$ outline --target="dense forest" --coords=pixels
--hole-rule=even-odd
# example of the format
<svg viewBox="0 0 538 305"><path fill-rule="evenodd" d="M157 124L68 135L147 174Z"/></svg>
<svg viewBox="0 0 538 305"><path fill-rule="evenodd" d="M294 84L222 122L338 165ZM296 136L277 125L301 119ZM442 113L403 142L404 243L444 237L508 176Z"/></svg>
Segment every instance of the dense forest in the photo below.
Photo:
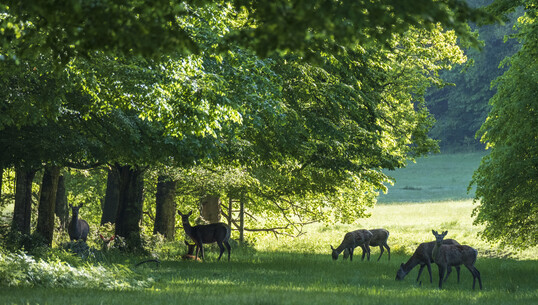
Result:
<svg viewBox="0 0 538 305"><path fill-rule="evenodd" d="M470 1L396 0L380 2L328 1L190 1L172 4L167 1L137 1L128 5L107 0L83 2L31 2L5 1L0 6L0 209L5 243L14 246L53 245L57 228L66 228L71 206L78 207L93 231L104 232L103 226L113 224L113 234L125 238L127 250L144 249L143 236L159 233L169 240L176 239L177 211L199 210L202 222L226 221L234 230L234 237L242 241L249 232L299 235L303 225L313 222L351 222L363 216L390 179L382 170L401 168L414 158L439 151L439 147L476 148L475 133L479 130L483 141L494 150L503 149L501 139L512 132L498 130L513 115L502 103L514 98L530 120L509 122L506 128L517 128L522 134L505 140L529 145L520 156L529 175L514 180L512 191L521 195L520 199L500 198L512 212L503 220L524 230L536 228L536 187L537 158L535 129L531 125L536 109L536 2L497 0L484 9L482 1ZM483 205L476 210L478 221L488 224L484 237L524 247L537 238L528 232L516 239L502 238L494 206L488 210L489 197L502 191L502 183L492 181L487 168L480 168L473 178ZM531 216L524 219L516 216L526 206ZM492 153L482 166L491 166L496 154ZM516 37L503 44L506 34ZM499 75L495 87L489 85ZM502 59L507 66L498 69ZM507 176L519 170L510 168Z"/></svg>

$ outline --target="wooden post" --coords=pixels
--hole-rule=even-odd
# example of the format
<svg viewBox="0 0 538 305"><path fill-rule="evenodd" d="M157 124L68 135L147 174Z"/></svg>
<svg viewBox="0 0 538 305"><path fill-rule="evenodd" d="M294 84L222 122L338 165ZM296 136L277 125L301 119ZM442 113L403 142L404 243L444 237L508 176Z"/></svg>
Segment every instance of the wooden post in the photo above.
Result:
<svg viewBox="0 0 538 305"><path fill-rule="evenodd" d="M244 242L244 204L245 198L244 200L244 195L241 195L240 202L240 225L239 229L240 233L240 237L239 239L241 244L245 243Z"/></svg>
<svg viewBox="0 0 538 305"><path fill-rule="evenodd" d="M233 200L230 196L229 200L228 211L228 224L231 229L232 226L232 212L233 204Z"/></svg>

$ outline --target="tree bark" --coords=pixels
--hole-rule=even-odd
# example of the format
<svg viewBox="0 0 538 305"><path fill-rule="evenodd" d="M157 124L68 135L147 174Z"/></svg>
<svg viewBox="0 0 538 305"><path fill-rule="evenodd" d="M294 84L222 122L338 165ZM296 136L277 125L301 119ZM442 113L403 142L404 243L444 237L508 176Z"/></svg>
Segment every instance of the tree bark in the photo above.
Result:
<svg viewBox="0 0 538 305"><path fill-rule="evenodd" d="M156 198L156 215L154 225L154 234L159 233L165 236L167 240L174 240L175 234L175 226L176 204L175 200L176 196L176 182L167 177L159 176L157 185Z"/></svg>
<svg viewBox="0 0 538 305"><path fill-rule="evenodd" d="M220 221L221 212L220 207L221 200L219 196L207 195L201 199L200 203L201 209L201 217L205 220L210 223L216 223Z"/></svg>
<svg viewBox="0 0 538 305"><path fill-rule="evenodd" d="M0 168L0 198L1 200L2 193L3 177L4 169L1 165Z"/></svg>
<svg viewBox="0 0 538 305"><path fill-rule="evenodd" d="M69 212L67 199L67 195L65 187L65 180L63 175L59 176L57 192L56 196L55 211L56 216L60 219L60 224L62 229L66 229L69 219Z"/></svg>
<svg viewBox="0 0 538 305"><path fill-rule="evenodd" d="M31 227L32 191L32 183L36 173L36 170L20 167L16 167L16 181L15 200L12 226L12 230L29 236Z"/></svg>
<svg viewBox="0 0 538 305"><path fill-rule="evenodd" d="M40 235L44 238L46 245L51 246L52 244L54 229L54 215L58 184L60 173L60 167L46 167L43 177L40 193L40 197L38 209L38 215L36 233Z"/></svg>
<svg viewBox="0 0 538 305"><path fill-rule="evenodd" d="M118 210L119 202L120 191L119 172L119 167L113 166L108 170L107 187L104 201L103 210L101 221L101 225L106 223L110 223L114 224L116 220Z"/></svg>
<svg viewBox="0 0 538 305"><path fill-rule="evenodd" d="M128 250L135 250L142 249L142 246L140 234L140 223L143 205L143 171L137 167L123 166L119 168L119 200L118 211L116 219L115 234L125 238Z"/></svg>
<svg viewBox="0 0 538 305"><path fill-rule="evenodd" d="M244 217L245 212L244 214L245 199L243 195L241 195L240 202L240 224L239 231L240 235L239 240L242 245L244 242L244 233L245 229L244 224L245 226Z"/></svg>

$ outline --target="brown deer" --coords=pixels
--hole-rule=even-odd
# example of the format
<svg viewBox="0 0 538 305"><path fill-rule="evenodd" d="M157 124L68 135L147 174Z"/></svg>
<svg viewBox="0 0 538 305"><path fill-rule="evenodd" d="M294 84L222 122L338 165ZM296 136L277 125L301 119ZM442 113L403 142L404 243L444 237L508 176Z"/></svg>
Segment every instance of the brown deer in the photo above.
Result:
<svg viewBox="0 0 538 305"><path fill-rule="evenodd" d="M346 233L342 242L336 249L331 245L332 252L332 256L333 260L337 260L340 253L345 250L349 253L350 261L352 261L353 254L354 250L357 246L361 246L363 251L362 256L363 261L366 253L369 261L370 257L370 251L369 244L373 234L368 230L363 229L361 230L357 230L350 232Z"/></svg>
<svg viewBox="0 0 538 305"><path fill-rule="evenodd" d="M194 256L194 252L196 244L191 244L186 241L183 242L187 245L188 249L187 253L181 256L182 259L185 260L189 260L200 261L200 258Z"/></svg>
<svg viewBox="0 0 538 305"><path fill-rule="evenodd" d="M186 214L182 214L178 209L178 214L181 216L184 230L187 235L195 242L196 248L196 253L195 258L197 258L200 251L202 259L205 258L203 246L204 243L210 243L217 242L220 250L220 254L218 258L219 262L225 250L224 246L226 246L228 254L228 261L230 261L230 252L231 248L228 241L230 237L231 230L225 223L216 223L205 225L201 225L191 226L189 222L189 217L192 213L192 211Z"/></svg>
<svg viewBox="0 0 538 305"><path fill-rule="evenodd" d="M103 242L102 246L102 250L104 251L108 251L111 247L113 240L114 242L115 237L113 234L110 238L106 238L101 234L99 234L99 236L102 242Z"/></svg>
<svg viewBox="0 0 538 305"><path fill-rule="evenodd" d="M439 271L439 288L442 289L443 277L446 269L450 266L459 266L462 264L470 271L473 277L473 290L475 289L476 279L478 280L481 291L482 289L482 285L480 273L474 265L476 261L478 252L476 249L466 245L449 245L443 244L443 240L449 231L445 231L440 234L437 231L431 230L436 239L432 254L433 261L437 264Z"/></svg>
<svg viewBox="0 0 538 305"><path fill-rule="evenodd" d="M399 270L397 271L396 280L403 280L404 278L415 266L420 264L420 267L416 281L418 282L424 267L426 267L429 273L430 283L433 282L432 278L431 265L432 261L433 263L432 254L433 248L435 244L435 241L431 241L433 242L422 243L418 246L414 253L411 257L406 263L402 263ZM443 240L443 244L451 245L459 245L459 243L452 239ZM460 266L455 266L457 272L458 282L459 284L460 274ZM452 270L449 265L446 277L445 277L444 281L446 281Z"/></svg>
<svg viewBox="0 0 538 305"><path fill-rule="evenodd" d="M89 232L89 227L88 223L84 220L79 218L79 210L83 205L75 206L68 204L72 211L72 217L70 222L68 226L68 233L71 241L74 241L82 239L85 243L87 241L87 237Z"/></svg>

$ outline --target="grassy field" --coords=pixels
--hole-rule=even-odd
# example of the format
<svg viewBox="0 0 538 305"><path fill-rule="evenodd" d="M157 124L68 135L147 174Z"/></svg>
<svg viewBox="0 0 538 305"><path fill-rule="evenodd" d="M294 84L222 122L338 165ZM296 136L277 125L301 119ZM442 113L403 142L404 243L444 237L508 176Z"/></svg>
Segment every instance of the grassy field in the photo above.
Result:
<svg viewBox="0 0 538 305"><path fill-rule="evenodd" d="M411 163L405 168L384 172L395 179L395 184L389 187L388 193L380 195L378 200L380 203L403 202L424 202L468 199L473 197L473 193L467 193L467 188L472 177L474 171L478 166L482 157L487 153L484 152L475 152L471 153L445 154L434 155L417 159L416 163Z"/></svg>
<svg viewBox="0 0 538 305"><path fill-rule="evenodd" d="M255 249L233 249L231 262L217 262L214 248L208 255L207 261L202 263L188 262L175 259L164 260L160 267L146 266L131 269L143 277L151 277L154 281L151 287L125 290L91 289L64 289L35 287L31 288L0 287L0 303L5 304L257 304L456 304L535 304L538 299L538 247L520 253L501 250L481 242L476 236L478 229L472 226L470 215L473 204L469 201L435 203L378 205L373 211L373 216L356 224L332 226L313 225L307 228L308 233L298 238L279 238L269 235L257 239ZM482 275L484 290L471 290L472 278L467 269L462 269L461 283L456 283L456 275L452 274L442 291L437 288L437 268L433 266L434 283L429 283L427 271L423 272L421 284L415 283L418 266L402 281L395 281L396 272L402 262L406 261L418 243L432 240L431 228L449 231L448 237L476 247L480 253L476 265ZM357 254L352 262L340 258L336 262L331 259L329 245L338 246L345 231L360 227L384 227L390 230L389 244L392 250L390 262L386 251L380 261L376 261L379 253L378 249L372 249L371 261L361 261Z"/></svg>

